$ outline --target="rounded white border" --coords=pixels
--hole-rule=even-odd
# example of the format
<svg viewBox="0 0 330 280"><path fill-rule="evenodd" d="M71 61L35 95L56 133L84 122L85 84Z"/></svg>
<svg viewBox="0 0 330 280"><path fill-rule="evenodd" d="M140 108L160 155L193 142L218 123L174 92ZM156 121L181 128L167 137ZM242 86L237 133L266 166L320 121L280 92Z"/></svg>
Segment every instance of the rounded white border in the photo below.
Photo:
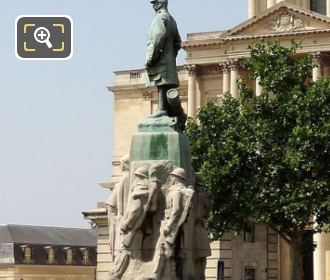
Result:
<svg viewBox="0 0 330 280"><path fill-rule="evenodd" d="M67 60L71 59L73 55L73 45L74 47L73 36L74 28L73 23L73 19L70 17L72 16L64 15L21 15L17 17L15 21L15 55L17 59L22 60ZM71 24L71 51L69 56L64 58L23 58L20 56L19 56L17 47L17 25L19 20L24 17L63 17L68 18Z"/></svg>

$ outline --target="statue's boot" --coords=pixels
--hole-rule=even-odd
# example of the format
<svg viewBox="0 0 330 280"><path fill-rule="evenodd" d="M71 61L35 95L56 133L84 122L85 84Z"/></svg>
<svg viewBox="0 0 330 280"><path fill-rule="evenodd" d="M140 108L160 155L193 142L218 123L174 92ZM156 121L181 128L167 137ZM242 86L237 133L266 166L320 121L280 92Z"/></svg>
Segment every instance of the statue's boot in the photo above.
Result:
<svg viewBox="0 0 330 280"><path fill-rule="evenodd" d="M127 269L129 264L130 256L128 252L124 251L123 251L120 256L120 258L117 264L115 269L110 277L111 280L120 280Z"/></svg>
<svg viewBox="0 0 330 280"><path fill-rule="evenodd" d="M158 110L150 116L147 118L157 118L165 116L169 116L168 115L166 110Z"/></svg>
<svg viewBox="0 0 330 280"><path fill-rule="evenodd" d="M158 89L158 110L148 118L156 118L166 116L168 116L168 110L167 110L169 105L168 105L166 97L167 91L171 88L167 86L159 86Z"/></svg>
<svg viewBox="0 0 330 280"><path fill-rule="evenodd" d="M164 255L162 253L161 255L156 257L155 262L155 268L151 277L148 277L148 279L153 280L160 280L163 272L166 260Z"/></svg>

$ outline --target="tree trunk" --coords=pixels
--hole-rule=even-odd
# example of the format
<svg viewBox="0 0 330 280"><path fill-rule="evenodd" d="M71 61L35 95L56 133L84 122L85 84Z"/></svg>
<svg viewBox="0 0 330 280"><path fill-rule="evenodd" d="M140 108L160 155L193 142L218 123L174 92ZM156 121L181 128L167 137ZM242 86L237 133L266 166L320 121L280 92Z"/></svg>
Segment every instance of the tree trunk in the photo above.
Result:
<svg viewBox="0 0 330 280"><path fill-rule="evenodd" d="M291 280L301 280L303 279L302 262L302 258L301 251L299 245L300 244L298 241L294 241L291 248L292 248L291 267Z"/></svg>

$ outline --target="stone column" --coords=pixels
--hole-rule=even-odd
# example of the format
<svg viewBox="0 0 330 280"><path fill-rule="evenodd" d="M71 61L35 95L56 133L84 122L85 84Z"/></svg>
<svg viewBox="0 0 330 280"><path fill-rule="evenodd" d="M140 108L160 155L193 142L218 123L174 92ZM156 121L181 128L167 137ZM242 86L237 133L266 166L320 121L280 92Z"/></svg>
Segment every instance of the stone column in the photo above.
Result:
<svg viewBox="0 0 330 280"><path fill-rule="evenodd" d="M317 246L314 252L314 258L313 256L314 262L313 260L314 266L314 280L325 280L325 276L323 272L324 260L322 252L323 250L322 238L321 234L315 234L314 237L314 244L315 242Z"/></svg>
<svg viewBox="0 0 330 280"><path fill-rule="evenodd" d="M260 82L260 78L258 77L256 80L256 88L255 92L256 96L260 96L262 92L262 86L258 83Z"/></svg>
<svg viewBox="0 0 330 280"><path fill-rule="evenodd" d="M195 118L196 116L196 77L197 69L196 65L187 65L186 68L188 72L189 76L188 81L188 114L187 112L188 117Z"/></svg>
<svg viewBox="0 0 330 280"><path fill-rule="evenodd" d="M276 4L276 0L267 0L267 9L271 8L272 6Z"/></svg>
<svg viewBox="0 0 330 280"><path fill-rule="evenodd" d="M238 86L237 82L239 78L238 64L236 60L235 62L232 63L230 67L231 69L230 90L231 95L235 98L237 98L239 97L239 93Z"/></svg>
<svg viewBox="0 0 330 280"><path fill-rule="evenodd" d="M320 52L319 52L312 54L315 65L315 67L313 69L312 77L314 82L321 78L322 78L321 60L321 56Z"/></svg>
<svg viewBox="0 0 330 280"><path fill-rule="evenodd" d="M225 94L225 93L230 91L230 69L228 64L220 64L221 69L223 74L223 94Z"/></svg>
<svg viewBox="0 0 330 280"><path fill-rule="evenodd" d="M330 280L330 250L326 252L326 280Z"/></svg>
<svg viewBox="0 0 330 280"><path fill-rule="evenodd" d="M330 0L326 0L326 14L329 18L330 16Z"/></svg>
<svg viewBox="0 0 330 280"><path fill-rule="evenodd" d="M310 0L302 0L302 7L308 9L310 9Z"/></svg>
<svg viewBox="0 0 330 280"><path fill-rule="evenodd" d="M327 267L329 267L329 263L330 239L330 234L326 233L322 233L320 234L315 234L314 237L314 241L317 245L317 246L314 252L314 280L327 280L326 275L327 271Z"/></svg>
<svg viewBox="0 0 330 280"><path fill-rule="evenodd" d="M248 5L248 18L252 18L252 17L256 16L257 12L257 0L249 0Z"/></svg>

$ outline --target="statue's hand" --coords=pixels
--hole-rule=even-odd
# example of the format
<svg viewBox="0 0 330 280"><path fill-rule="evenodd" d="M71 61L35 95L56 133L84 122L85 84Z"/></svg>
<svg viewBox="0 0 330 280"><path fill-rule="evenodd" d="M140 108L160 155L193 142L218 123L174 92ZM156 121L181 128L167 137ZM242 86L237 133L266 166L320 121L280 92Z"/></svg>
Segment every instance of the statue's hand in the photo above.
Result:
<svg viewBox="0 0 330 280"><path fill-rule="evenodd" d="M170 234L170 230L166 225L165 228L163 230L164 235L167 236Z"/></svg>
<svg viewBox="0 0 330 280"><path fill-rule="evenodd" d="M128 226L127 226L123 223L121 227L121 230L125 235L129 230Z"/></svg>
<svg viewBox="0 0 330 280"><path fill-rule="evenodd" d="M147 60L146 64L145 65L146 68L151 67L153 63L152 62L151 60Z"/></svg>

